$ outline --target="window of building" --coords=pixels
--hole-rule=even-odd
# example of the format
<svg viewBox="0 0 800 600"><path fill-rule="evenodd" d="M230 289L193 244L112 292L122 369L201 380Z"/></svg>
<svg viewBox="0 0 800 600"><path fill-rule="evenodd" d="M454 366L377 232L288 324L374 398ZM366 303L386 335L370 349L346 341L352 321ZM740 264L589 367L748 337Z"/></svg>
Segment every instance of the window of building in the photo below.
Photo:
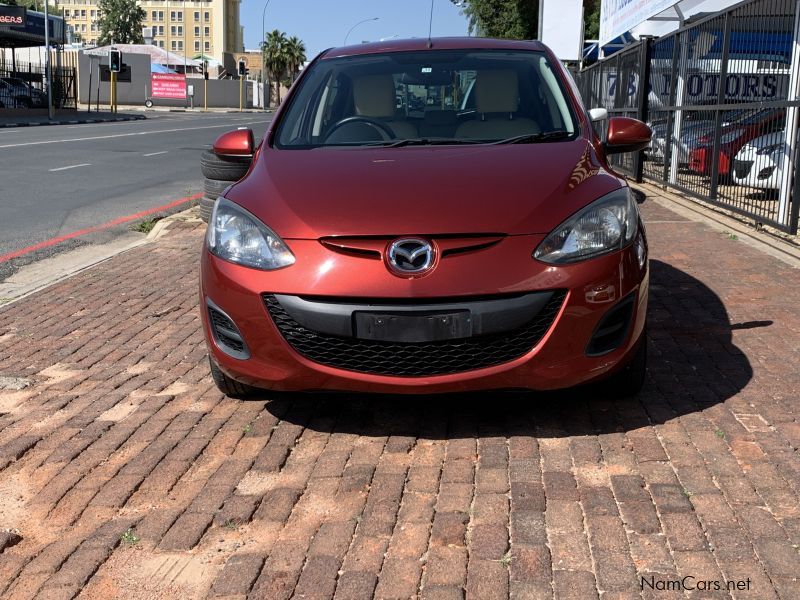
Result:
<svg viewBox="0 0 800 600"><path fill-rule="evenodd" d="M206 22L210 21L210 13L209 11L205 11L204 14L204 21Z"/></svg>
<svg viewBox="0 0 800 600"><path fill-rule="evenodd" d="M196 21L196 22L200 20L200 12L198 11L194 11L194 21Z"/></svg>
<svg viewBox="0 0 800 600"><path fill-rule="evenodd" d="M90 27L90 30L94 32L94 31L98 30L96 28L96 23L92 23Z"/></svg>
<svg viewBox="0 0 800 600"><path fill-rule="evenodd" d="M176 11L171 11L170 14L170 20L173 21L177 20L176 13Z"/></svg>
<svg viewBox="0 0 800 600"><path fill-rule="evenodd" d="M179 36L183 36L183 27L182 25L177 27L177 35Z"/></svg>
<svg viewBox="0 0 800 600"><path fill-rule="evenodd" d="M178 11L177 14L177 20L180 22L184 21L183 20L183 11Z"/></svg>
<svg viewBox="0 0 800 600"><path fill-rule="evenodd" d="M200 41L195 41L194 44L194 48L195 52L199 52L200 50Z"/></svg>
<svg viewBox="0 0 800 600"><path fill-rule="evenodd" d="M210 52L211 46L210 42L209 41L205 41L204 47L204 51L206 52Z"/></svg>
<svg viewBox="0 0 800 600"><path fill-rule="evenodd" d="M79 12L81 12L81 17L86 17L86 11L87 10L83 9Z"/></svg>
<svg viewBox="0 0 800 600"><path fill-rule="evenodd" d="M153 21L157 21L158 19L158 12L154 10L154 11L151 12L151 20Z"/></svg>
<svg viewBox="0 0 800 600"><path fill-rule="evenodd" d="M95 18L96 15L96 11L95 10L91 10L90 13L91 18Z"/></svg>
<svg viewBox="0 0 800 600"><path fill-rule="evenodd" d="M178 43L178 49L179 51L183 51L183 41L179 40Z"/></svg>
<svg viewBox="0 0 800 600"><path fill-rule="evenodd" d="M164 21L164 11L158 11L158 20L160 21Z"/></svg>
<svg viewBox="0 0 800 600"><path fill-rule="evenodd" d="M173 25L173 26L170 27L170 31L172 36L176 36L177 34L177 27Z"/></svg>
<svg viewBox="0 0 800 600"><path fill-rule="evenodd" d="M162 25L160 26L158 26L158 34L162 36L164 35L164 26ZM162 46L163 48L163 43Z"/></svg>
<svg viewBox="0 0 800 600"><path fill-rule="evenodd" d="M65 9L64 12L64 16L68 18L69 16L70 18L70 11L69 9Z"/></svg>
<svg viewBox="0 0 800 600"><path fill-rule="evenodd" d="M204 35L208 37L209 35L210 37L210 27L206 26L204 28Z"/></svg>
<svg viewBox="0 0 800 600"><path fill-rule="evenodd" d="M177 49L177 42L174 40L172 40L171 43L171 48L173 51Z"/></svg>
<svg viewBox="0 0 800 600"><path fill-rule="evenodd" d="M200 28L199 26L195 26L194 29L194 36L196 37L200 37Z"/></svg>
<svg viewBox="0 0 800 600"><path fill-rule="evenodd" d="M165 41L161 40L158 42L158 46L163 49L164 47L164 42Z"/></svg>

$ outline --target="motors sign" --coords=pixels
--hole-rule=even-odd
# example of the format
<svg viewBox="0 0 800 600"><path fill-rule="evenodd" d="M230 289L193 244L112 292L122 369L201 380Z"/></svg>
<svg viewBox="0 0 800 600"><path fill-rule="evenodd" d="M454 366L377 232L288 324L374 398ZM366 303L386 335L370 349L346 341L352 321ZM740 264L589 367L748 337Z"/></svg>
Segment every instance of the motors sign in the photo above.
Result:
<svg viewBox="0 0 800 600"><path fill-rule="evenodd" d="M26 24L26 7L0 5L0 27L24 27Z"/></svg>
<svg viewBox="0 0 800 600"><path fill-rule="evenodd" d="M599 41L601 46L606 44L652 17L678 4L678 0L602 0L601 8Z"/></svg>
<svg viewBox="0 0 800 600"><path fill-rule="evenodd" d="M152 90L151 97L154 98L185 100L187 98L186 91L186 80L185 75L173 73L151 73Z"/></svg>
<svg viewBox="0 0 800 600"><path fill-rule="evenodd" d="M786 100L789 86L789 73L728 73L725 78L723 94L724 101L757 102ZM683 104L692 105L715 104L719 96L721 77L719 73L687 73L685 78ZM616 72L605 73L603 101L605 107L614 108L618 85L624 86L620 92L623 97L634 98L638 90L639 78L637 73L629 73L620 81ZM670 74L663 73L659 76L653 76L649 92L650 105L656 107L670 104L673 80Z"/></svg>

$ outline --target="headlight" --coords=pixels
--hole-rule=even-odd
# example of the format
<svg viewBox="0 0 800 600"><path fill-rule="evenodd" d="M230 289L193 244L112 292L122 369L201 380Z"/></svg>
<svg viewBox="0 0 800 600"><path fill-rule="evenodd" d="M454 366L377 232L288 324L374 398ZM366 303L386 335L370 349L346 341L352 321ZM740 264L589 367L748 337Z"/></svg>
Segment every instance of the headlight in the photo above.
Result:
<svg viewBox="0 0 800 600"><path fill-rule="evenodd" d="M757 155L771 155L776 152L783 149L784 143L777 143L758 149L756 152Z"/></svg>
<svg viewBox="0 0 800 600"><path fill-rule="evenodd" d="M295 262L295 258L281 238L249 212L236 204L221 197L215 203L207 230L207 246L211 253L222 259L245 266L263 270L273 270L288 266Z"/></svg>
<svg viewBox="0 0 800 600"><path fill-rule="evenodd" d="M638 209L629 188L626 187L603 196L565 221L545 238L533 253L533 257L544 262L556 264L576 262L622 249L633 241L638 227Z"/></svg>

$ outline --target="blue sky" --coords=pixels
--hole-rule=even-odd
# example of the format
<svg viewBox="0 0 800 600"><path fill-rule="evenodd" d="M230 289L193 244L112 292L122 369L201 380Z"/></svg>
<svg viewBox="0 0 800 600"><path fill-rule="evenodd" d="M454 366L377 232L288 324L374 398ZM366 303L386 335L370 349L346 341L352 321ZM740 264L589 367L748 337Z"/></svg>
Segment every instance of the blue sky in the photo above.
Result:
<svg viewBox="0 0 800 600"><path fill-rule="evenodd" d="M430 0L269 0L264 25L267 32L277 28L290 35L296 35L305 42L309 61L321 51L330 47L342 45L348 30L361 20L376 17L380 20L363 23L355 28L348 39L348 45L366 40L373 41L394 36L402 38L427 36L430 11ZM466 19L450 0L434 0L433 36L466 35L468 26ZM261 37L262 12L266 0L241 0L241 22L244 27L245 45L247 49L257 48Z"/></svg>

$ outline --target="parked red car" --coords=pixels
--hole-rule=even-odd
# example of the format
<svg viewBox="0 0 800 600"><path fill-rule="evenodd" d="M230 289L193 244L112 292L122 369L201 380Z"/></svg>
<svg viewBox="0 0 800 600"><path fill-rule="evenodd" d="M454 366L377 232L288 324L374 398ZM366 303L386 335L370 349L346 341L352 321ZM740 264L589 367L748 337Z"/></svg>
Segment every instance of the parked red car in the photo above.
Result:
<svg viewBox="0 0 800 600"><path fill-rule="evenodd" d="M733 159L736 155L747 143L764 134L783 129L785 121L785 110L780 108L773 108L750 112L745 116L721 128L719 134L720 138L718 174L720 178L726 179L730 178ZM712 175L712 160L714 153L714 133L709 133L700 138L698 146L690 150L689 163L689 170L708 176Z"/></svg>
<svg viewBox="0 0 800 600"><path fill-rule="evenodd" d="M210 219L202 260L200 300L213 377L223 392L238 397L261 387L274 390L339 390L398 393L423 393L502 388L555 389L609 377L621 393L636 393L643 382L646 359L645 328L648 288L647 243L635 200L625 180L613 173L605 159L608 153L640 150L649 144L650 130L643 123L627 118L610 118L605 143L596 137L570 77L550 50L538 42L457 38L384 42L328 50L316 58L293 87L257 149L249 129L221 135L213 148L219 156L254 155L247 175L217 200ZM397 98L427 99L424 111L409 112L411 103Z"/></svg>

